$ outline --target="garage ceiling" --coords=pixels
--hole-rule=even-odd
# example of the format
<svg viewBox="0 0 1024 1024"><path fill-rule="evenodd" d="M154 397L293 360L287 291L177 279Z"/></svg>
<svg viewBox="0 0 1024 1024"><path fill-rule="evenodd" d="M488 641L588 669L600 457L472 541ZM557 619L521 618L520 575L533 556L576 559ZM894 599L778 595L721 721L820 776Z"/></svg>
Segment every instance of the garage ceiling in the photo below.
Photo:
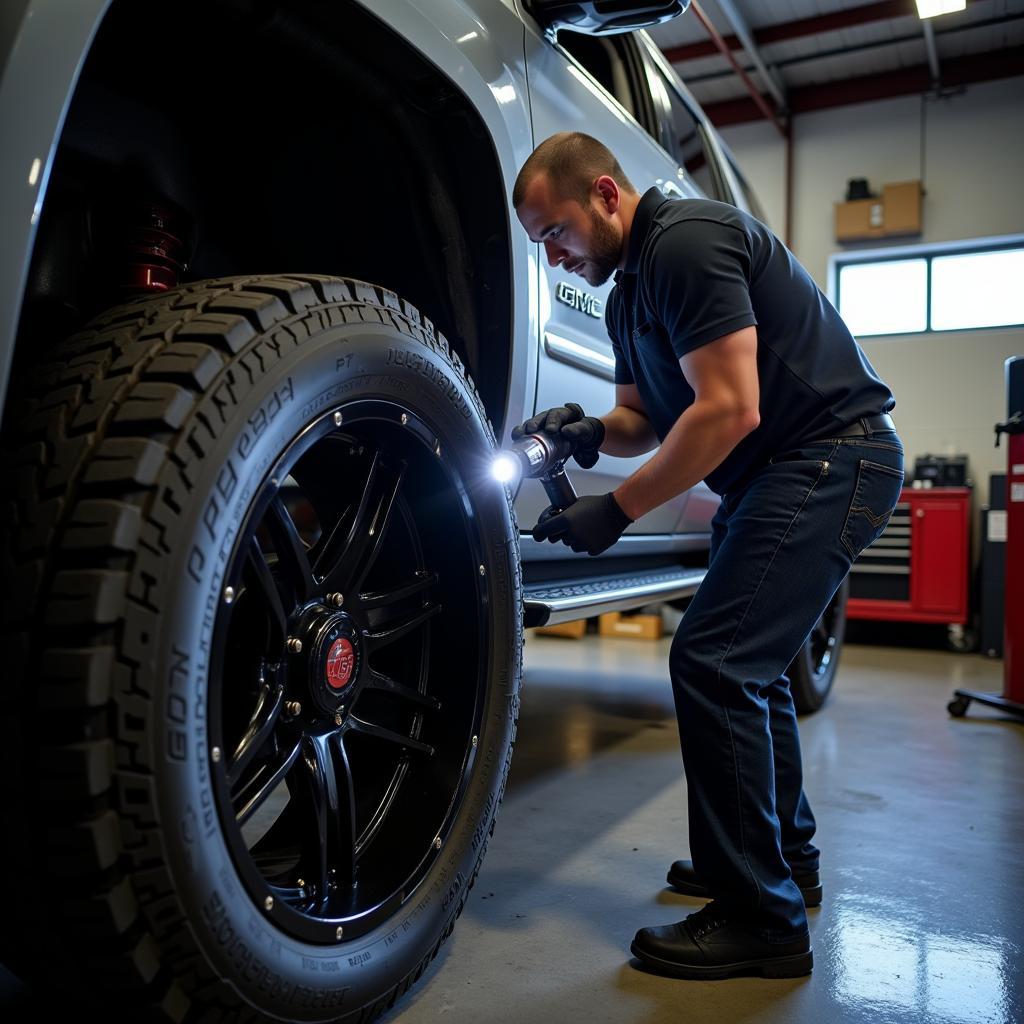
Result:
<svg viewBox="0 0 1024 1024"><path fill-rule="evenodd" d="M914 0L887 0L865 3L860 0L695 0L772 109L793 113L962 86L968 83L1024 74L1024 0L969 0L966 10L923 21L918 18ZM695 8L685 15L654 28L651 34L711 118L719 126L760 119L764 116L743 82L710 37Z"/></svg>

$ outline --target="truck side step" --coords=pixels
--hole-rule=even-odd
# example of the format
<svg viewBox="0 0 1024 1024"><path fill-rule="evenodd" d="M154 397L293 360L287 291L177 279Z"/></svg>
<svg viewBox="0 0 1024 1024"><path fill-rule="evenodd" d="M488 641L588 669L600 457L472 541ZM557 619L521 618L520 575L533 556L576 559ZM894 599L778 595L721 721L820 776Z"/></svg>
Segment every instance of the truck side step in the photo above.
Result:
<svg viewBox="0 0 1024 1024"><path fill-rule="evenodd" d="M707 569L677 568L646 573L602 577L589 580L568 582L550 581L524 585L524 624L527 628L560 623L610 612L632 609L649 603L692 596L704 578Z"/></svg>

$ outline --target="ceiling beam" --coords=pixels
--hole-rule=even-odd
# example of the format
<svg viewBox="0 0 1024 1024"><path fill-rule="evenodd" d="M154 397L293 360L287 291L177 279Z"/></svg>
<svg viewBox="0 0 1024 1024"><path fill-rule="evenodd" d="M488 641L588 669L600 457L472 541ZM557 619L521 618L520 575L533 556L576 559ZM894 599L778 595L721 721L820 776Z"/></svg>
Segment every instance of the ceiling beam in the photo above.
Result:
<svg viewBox="0 0 1024 1024"><path fill-rule="evenodd" d="M847 105L928 92L931 85L931 70L927 63L918 66L885 73L790 89L788 95L790 115ZM958 86L1009 77L1020 76L1024 67L1024 45L942 61L942 81L944 87ZM717 128L762 119L764 113L746 97L705 105L703 109Z"/></svg>
<svg viewBox="0 0 1024 1024"><path fill-rule="evenodd" d="M819 50L812 53L777 61L773 66L780 72L791 67L801 66L835 57L845 57L866 52L875 52L922 39L922 35L916 30L911 33L851 46ZM705 82L728 80L734 73L729 69L722 69L698 75L690 74L683 76L687 86L691 88ZM973 31L992 26L998 26L1024 21L1024 13L977 20L969 24L969 30ZM931 34L934 39L958 34L968 30L963 26L952 26L948 28L932 29ZM744 69L749 72L756 69L752 66ZM928 26L927 20L920 24Z"/></svg>
<svg viewBox="0 0 1024 1024"><path fill-rule="evenodd" d="M760 46L900 17L918 16L914 0L886 0L825 14L753 29L753 41ZM688 60L714 55L719 51L713 42L706 41L665 48L663 52L670 63L680 63ZM743 49L743 44L737 35L724 36L726 44L732 49Z"/></svg>
<svg viewBox="0 0 1024 1024"><path fill-rule="evenodd" d="M733 68L750 94L750 101L759 111L760 115L773 121L781 136L786 137L786 128L766 99L762 96L757 87L733 55L712 22L702 9L701 4L693 0L691 10L705 28L717 48Z"/></svg>
<svg viewBox="0 0 1024 1024"><path fill-rule="evenodd" d="M784 110L787 106L785 85L778 79L766 64L757 45L752 38L744 19L731 0L716 0L717 5L732 27L754 65L760 73L765 86L774 98L779 108Z"/></svg>
<svg viewBox="0 0 1024 1024"><path fill-rule="evenodd" d="M922 26L930 72L932 77L932 87L937 90L941 84L941 73L934 31L931 19L922 19Z"/></svg>

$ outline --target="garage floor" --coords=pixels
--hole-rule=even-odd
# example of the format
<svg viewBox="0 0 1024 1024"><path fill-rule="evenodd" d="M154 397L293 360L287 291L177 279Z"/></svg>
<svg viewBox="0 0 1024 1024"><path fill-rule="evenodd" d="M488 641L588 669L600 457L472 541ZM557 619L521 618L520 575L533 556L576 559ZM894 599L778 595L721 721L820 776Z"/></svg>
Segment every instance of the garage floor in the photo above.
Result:
<svg viewBox="0 0 1024 1024"><path fill-rule="evenodd" d="M489 854L457 928L426 976L385 1019L389 1024L450 1021L523 1022L814 1022L1016 1024L1024 1019L1024 874L1024 728L973 704L967 718L950 720L945 707L954 686L1001 690L1001 664L973 655L847 645L836 692L822 713L801 720L807 791L818 820L825 903L809 913L816 970L807 980L695 982L662 978L635 970L627 948L637 927L682 919L702 903L665 889L665 873L671 860L688 854L684 783L665 667L669 643L589 636L580 641L530 636L522 716L509 787Z"/></svg>

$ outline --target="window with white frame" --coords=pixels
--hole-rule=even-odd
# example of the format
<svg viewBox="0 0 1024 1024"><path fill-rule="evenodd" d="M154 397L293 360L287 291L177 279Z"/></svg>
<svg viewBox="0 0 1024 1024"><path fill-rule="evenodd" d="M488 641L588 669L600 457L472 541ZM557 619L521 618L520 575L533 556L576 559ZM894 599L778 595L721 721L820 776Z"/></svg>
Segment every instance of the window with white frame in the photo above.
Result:
<svg viewBox="0 0 1024 1024"><path fill-rule="evenodd" d="M835 304L851 332L857 337L1024 326L1024 238L1010 240L1002 239L986 244L967 244L905 248L879 253L857 253L833 257L833 295Z"/></svg>

